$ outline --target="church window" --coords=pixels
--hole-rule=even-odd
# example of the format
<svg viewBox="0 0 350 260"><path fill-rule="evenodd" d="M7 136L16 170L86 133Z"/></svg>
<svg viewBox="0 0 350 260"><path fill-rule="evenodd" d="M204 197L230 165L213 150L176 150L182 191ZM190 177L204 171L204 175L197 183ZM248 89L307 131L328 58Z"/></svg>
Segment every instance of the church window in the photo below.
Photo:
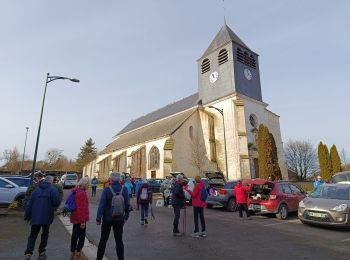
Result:
<svg viewBox="0 0 350 260"><path fill-rule="evenodd" d="M189 129L189 136L192 141L193 139L193 126L190 126Z"/></svg>
<svg viewBox="0 0 350 260"><path fill-rule="evenodd" d="M256 69L256 61L254 57L254 55L250 54L246 51L245 50L244 54L240 48L237 48L236 53L236 57L237 61L253 69Z"/></svg>
<svg viewBox="0 0 350 260"><path fill-rule="evenodd" d="M241 49L239 47L237 50L237 61L241 63L244 63L243 54Z"/></svg>
<svg viewBox="0 0 350 260"><path fill-rule="evenodd" d="M216 150L215 135L214 118L210 116L208 120L209 128L209 135L210 153L210 160L214 162L216 161Z"/></svg>
<svg viewBox="0 0 350 260"><path fill-rule="evenodd" d="M249 66L250 64L250 60L247 52L244 52L244 64Z"/></svg>
<svg viewBox="0 0 350 260"><path fill-rule="evenodd" d="M220 50L218 57L218 64L221 65L227 62L228 60L228 53L226 49L221 49L223 50Z"/></svg>
<svg viewBox="0 0 350 260"><path fill-rule="evenodd" d="M201 66L202 74L206 73L206 72L210 71L210 63L209 59L204 59Z"/></svg>
<svg viewBox="0 0 350 260"><path fill-rule="evenodd" d="M254 69L256 69L256 62L253 55L250 55L250 67Z"/></svg>
<svg viewBox="0 0 350 260"><path fill-rule="evenodd" d="M160 156L159 149L155 146L153 146L150 151L149 154L149 169L159 169Z"/></svg>

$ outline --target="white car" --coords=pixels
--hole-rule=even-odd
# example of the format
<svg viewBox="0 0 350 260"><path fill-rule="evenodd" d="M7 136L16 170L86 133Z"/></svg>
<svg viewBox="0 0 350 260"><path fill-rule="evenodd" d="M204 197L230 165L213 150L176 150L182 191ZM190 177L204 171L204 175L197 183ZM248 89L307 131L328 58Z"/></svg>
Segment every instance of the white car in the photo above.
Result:
<svg viewBox="0 0 350 260"><path fill-rule="evenodd" d="M7 206L13 202L16 201L23 203L24 197L25 199L25 194L27 190L27 187L21 187L14 183L2 177L0 177L0 205L3 206Z"/></svg>
<svg viewBox="0 0 350 260"><path fill-rule="evenodd" d="M60 182L63 189L68 187L69 188L75 187L77 185L78 181L78 175L75 173L67 173L62 176Z"/></svg>

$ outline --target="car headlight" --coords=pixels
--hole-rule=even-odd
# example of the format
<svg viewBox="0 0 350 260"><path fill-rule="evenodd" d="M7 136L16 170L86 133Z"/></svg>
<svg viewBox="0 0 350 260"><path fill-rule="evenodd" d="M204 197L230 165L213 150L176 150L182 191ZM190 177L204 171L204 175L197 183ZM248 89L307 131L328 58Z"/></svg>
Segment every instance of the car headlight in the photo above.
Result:
<svg viewBox="0 0 350 260"><path fill-rule="evenodd" d="M300 209L301 208L305 208L305 205L303 201L300 201L299 204Z"/></svg>
<svg viewBox="0 0 350 260"><path fill-rule="evenodd" d="M339 211L337 212L344 211L347 209L348 205L346 204L341 204L337 206L336 206L333 208L331 209L334 211Z"/></svg>

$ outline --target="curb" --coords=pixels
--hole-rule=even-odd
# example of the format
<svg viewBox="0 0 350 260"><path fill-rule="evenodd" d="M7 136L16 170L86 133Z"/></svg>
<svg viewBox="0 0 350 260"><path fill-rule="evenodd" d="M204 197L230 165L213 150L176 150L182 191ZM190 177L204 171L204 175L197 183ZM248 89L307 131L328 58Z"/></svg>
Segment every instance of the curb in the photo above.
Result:
<svg viewBox="0 0 350 260"><path fill-rule="evenodd" d="M94 260L96 259L97 251L97 247L92 243L85 237L84 247L83 247L82 251L87 260ZM72 234L72 230L73 226L70 222L69 218L64 217L61 215L58 216L58 217L71 236ZM108 258L104 256L103 260L109 260Z"/></svg>

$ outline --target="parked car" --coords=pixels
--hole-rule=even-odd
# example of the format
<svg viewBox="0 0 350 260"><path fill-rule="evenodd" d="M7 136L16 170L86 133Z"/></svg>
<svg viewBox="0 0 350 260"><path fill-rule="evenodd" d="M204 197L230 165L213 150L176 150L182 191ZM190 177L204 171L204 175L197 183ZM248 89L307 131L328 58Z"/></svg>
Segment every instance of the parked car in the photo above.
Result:
<svg viewBox="0 0 350 260"><path fill-rule="evenodd" d="M230 181L225 183L223 187L219 189L216 189L214 193L209 194L207 201L207 207L212 208L210 207L217 206L222 207L228 211L232 211L231 212L235 211L236 207L236 202L235 198L233 194L233 190L235 186L237 183L237 181Z"/></svg>
<svg viewBox="0 0 350 260"><path fill-rule="evenodd" d="M287 219L289 212L293 212L298 211L299 202L306 197L306 192L297 186L289 182L285 181L279 181L275 182L258 179L251 180L247 180L243 181L243 184L251 184L253 185L252 189L249 193L248 203L250 212L251 211L257 214L267 214L271 213L276 214L276 217L282 220Z"/></svg>
<svg viewBox="0 0 350 260"><path fill-rule="evenodd" d="M340 172L333 175L332 178L332 183L339 183L350 184L350 171L343 171L345 172Z"/></svg>
<svg viewBox="0 0 350 260"><path fill-rule="evenodd" d="M165 180L163 179L147 179L147 183L148 183L153 193L160 193L161 183Z"/></svg>
<svg viewBox="0 0 350 260"><path fill-rule="evenodd" d="M7 177L3 177L6 179L11 181L21 187L29 187L31 182L31 179L29 178L14 176L11 176Z"/></svg>
<svg viewBox="0 0 350 260"><path fill-rule="evenodd" d="M26 194L27 187L21 187L6 178L0 177L0 205L2 206L6 206L6 207L10 204L15 201L17 201L21 204L22 204L25 197L25 192Z"/></svg>
<svg viewBox="0 0 350 260"><path fill-rule="evenodd" d="M339 226L349 226L350 224L349 213L350 215L350 200L349 202L350 184L337 184L328 184L320 185L309 194L308 197L303 200L299 203L298 216L302 223L306 223L322 225Z"/></svg>
<svg viewBox="0 0 350 260"><path fill-rule="evenodd" d="M69 187L75 187L77 185L78 181L78 175L75 173L66 173L68 174L64 174L61 178L60 183L63 189Z"/></svg>

